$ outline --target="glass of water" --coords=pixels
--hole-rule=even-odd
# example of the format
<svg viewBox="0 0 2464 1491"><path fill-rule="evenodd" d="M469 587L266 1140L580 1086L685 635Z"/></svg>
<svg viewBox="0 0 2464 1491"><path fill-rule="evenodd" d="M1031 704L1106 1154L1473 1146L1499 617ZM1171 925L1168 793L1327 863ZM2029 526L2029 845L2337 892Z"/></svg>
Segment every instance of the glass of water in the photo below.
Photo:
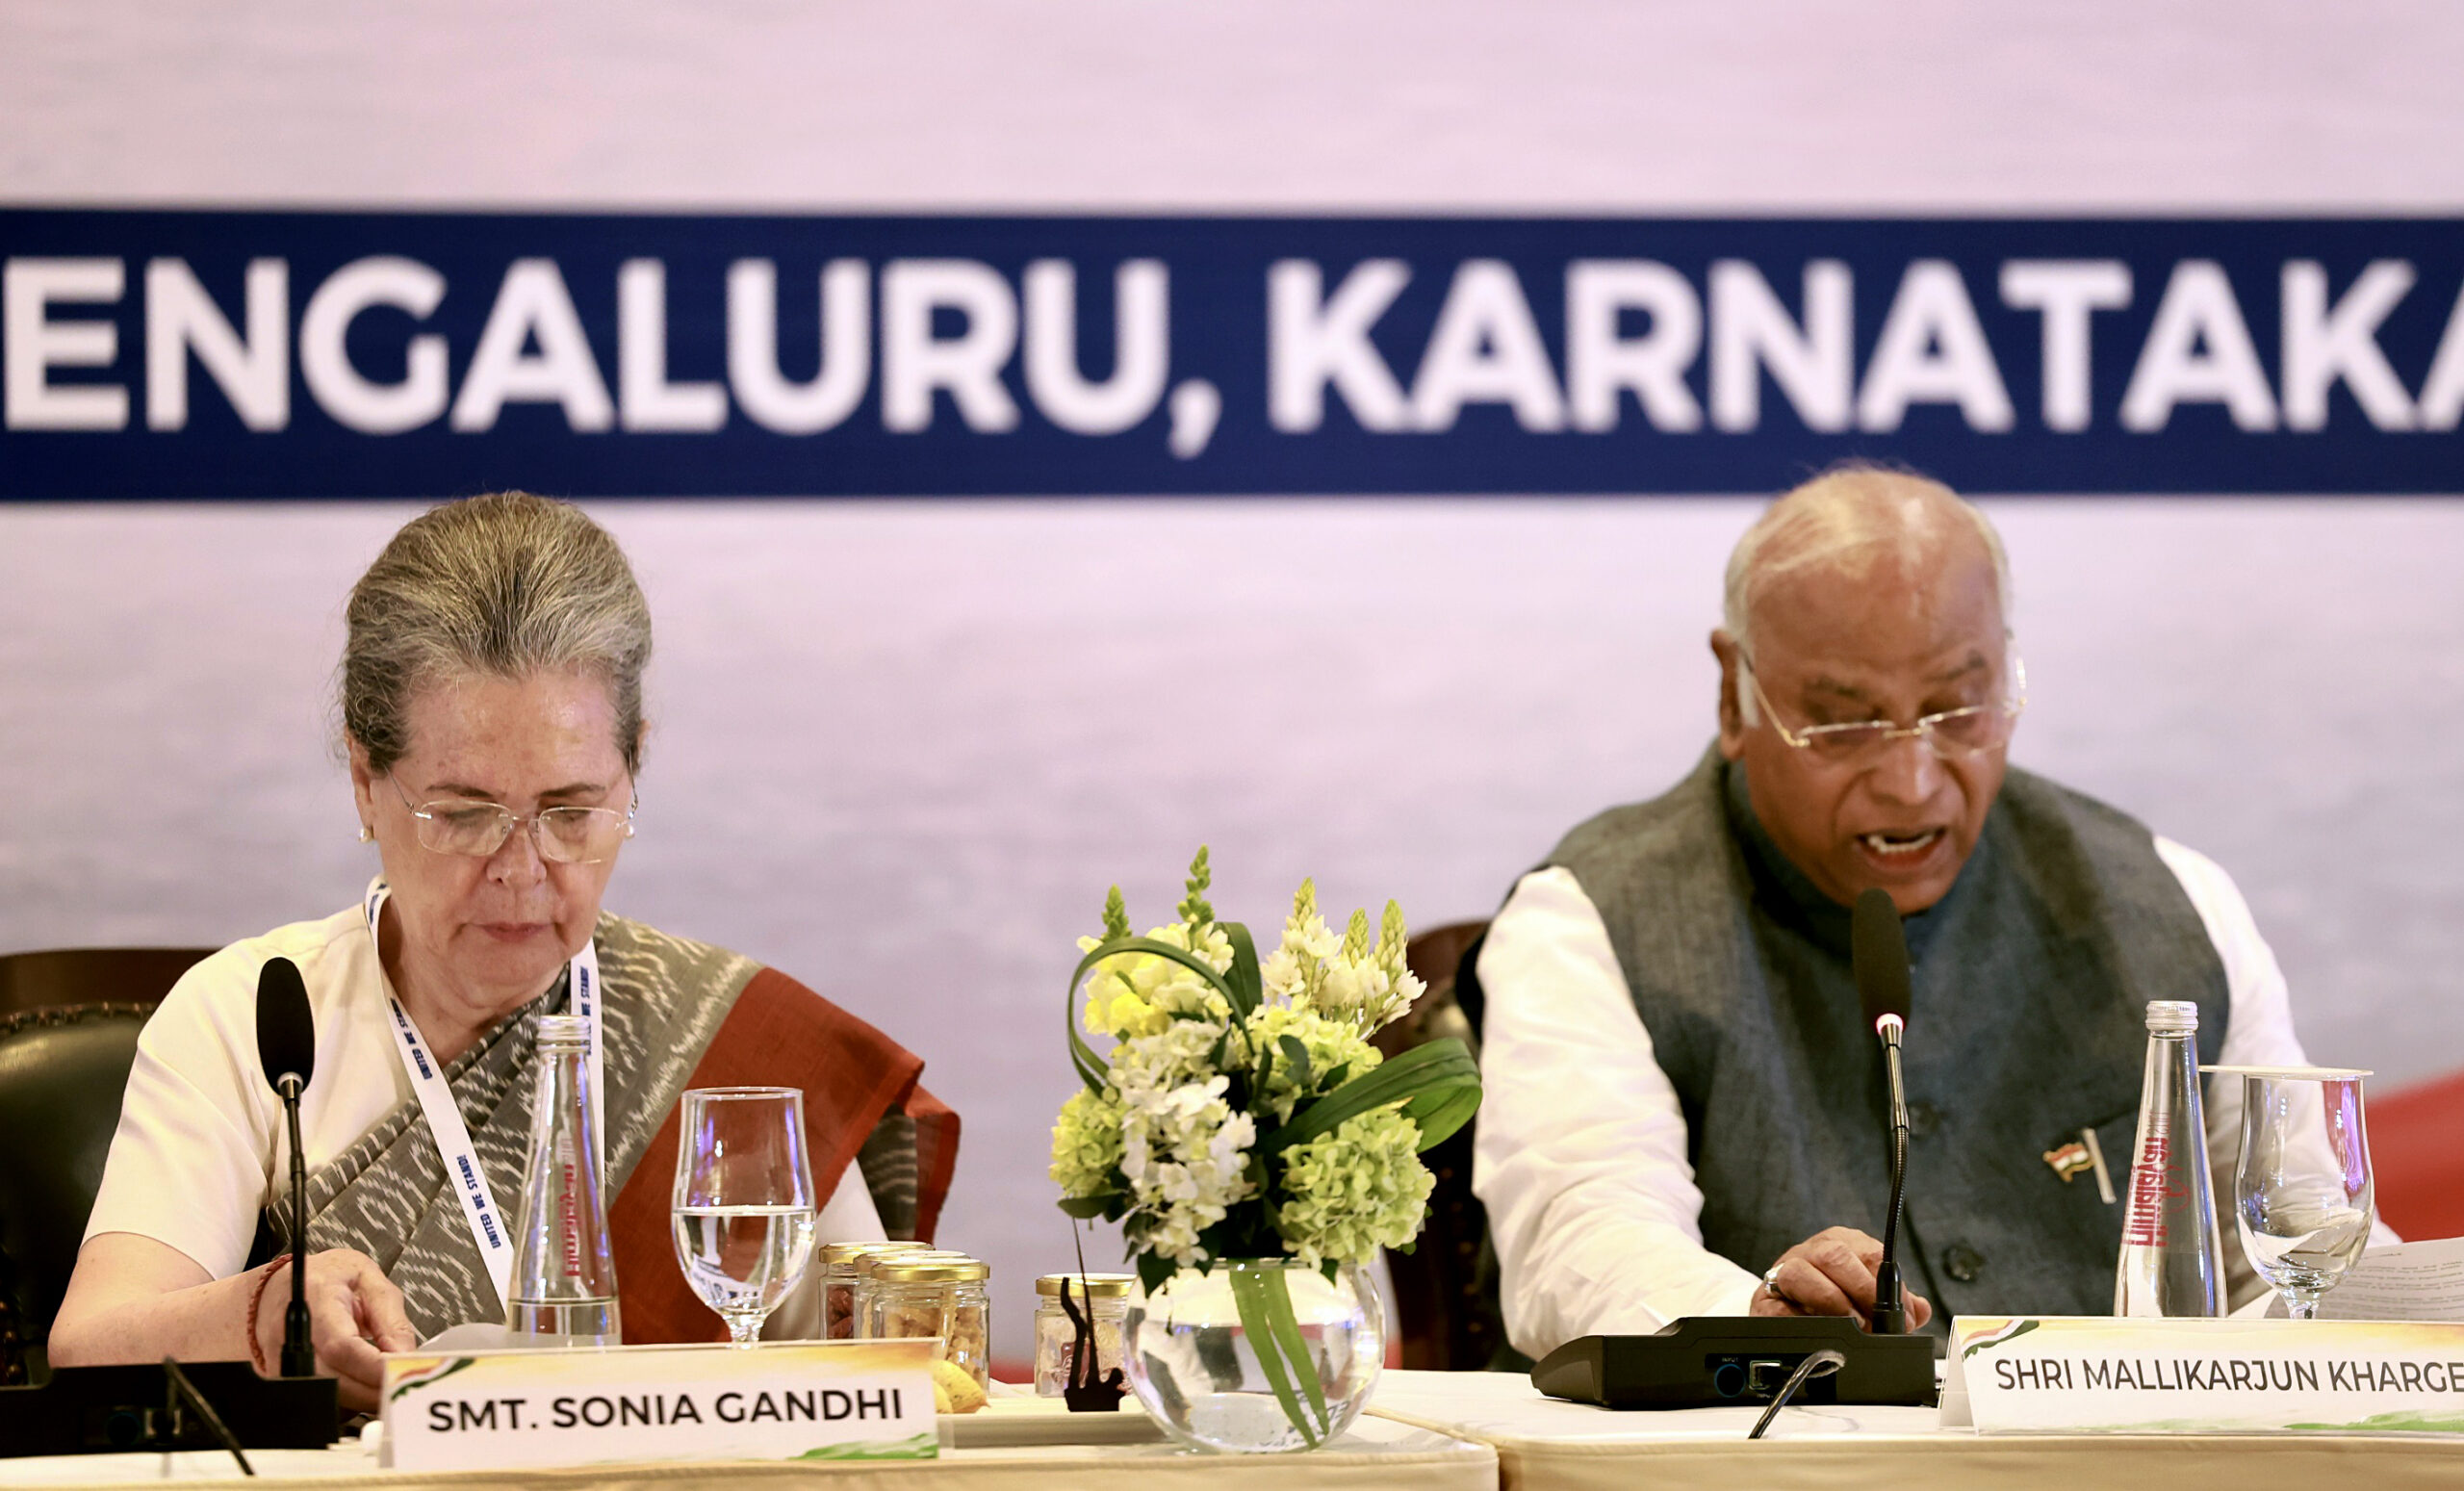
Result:
<svg viewBox="0 0 2464 1491"><path fill-rule="evenodd" d="M696 1293L727 1324L733 1346L755 1345L765 1319L802 1280L812 1254L817 1212L808 1158L801 1090L789 1088L713 1088L687 1090L682 1095L672 1212L675 1247L683 1273Z"/></svg>
<svg viewBox="0 0 2464 1491"><path fill-rule="evenodd" d="M2279 1293L2293 1320L2314 1319L2321 1296L2335 1285L2362 1253L2373 1228L2374 1196L2363 1112L2362 1080L2369 1072L2343 1068L2216 1068L2242 1076L2244 1086L2242 1148L2235 1188L2237 1233L2256 1273Z"/></svg>

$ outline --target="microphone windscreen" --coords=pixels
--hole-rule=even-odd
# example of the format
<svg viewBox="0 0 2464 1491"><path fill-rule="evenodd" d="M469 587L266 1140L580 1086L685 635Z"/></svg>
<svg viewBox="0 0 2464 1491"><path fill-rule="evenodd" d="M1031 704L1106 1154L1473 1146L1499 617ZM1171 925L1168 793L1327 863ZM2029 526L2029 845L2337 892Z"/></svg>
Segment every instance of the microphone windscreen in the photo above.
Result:
<svg viewBox="0 0 2464 1491"><path fill-rule="evenodd" d="M261 1064L269 1082L279 1088L286 1073L296 1076L303 1090L313 1072L315 1039L313 1015L300 972L290 959L275 956L266 963L261 971L257 995L257 1040Z"/></svg>
<svg viewBox="0 0 2464 1491"><path fill-rule="evenodd" d="M1887 1013L1906 1020L1911 1000L1910 963L1902 921L1888 893L1876 887L1861 891L1852 911L1852 966L1865 1019L1870 1025Z"/></svg>

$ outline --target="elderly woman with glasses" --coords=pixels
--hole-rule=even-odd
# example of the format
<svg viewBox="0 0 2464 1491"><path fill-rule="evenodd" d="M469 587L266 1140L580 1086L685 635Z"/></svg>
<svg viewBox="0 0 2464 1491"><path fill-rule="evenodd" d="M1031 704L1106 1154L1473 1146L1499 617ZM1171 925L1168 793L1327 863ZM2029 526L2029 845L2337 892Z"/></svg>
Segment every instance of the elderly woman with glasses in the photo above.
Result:
<svg viewBox="0 0 2464 1491"><path fill-rule="evenodd" d="M185 975L145 1029L86 1241L50 1341L56 1363L275 1357L291 1269L304 1267L317 1359L354 1407L372 1404L380 1357L460 1323L500 1323L526 1152L536 1025L549 1013L589 1015L603 1077L604 1152L626 1340L715 1339L720 1323L689 1294L670 1250L668 1206L680 1093L689 1086L777 1085L803 1089L823 1240L930 1234L955 1160L957 1118L920 1087L917 1058L774 969L602 911L603 896L635 825L651 618L616 542L574 506L504 493L436 507L399 531L350 595L340 707L362 840L374 841L383 868L357 906L228 946ZM256 1012L260 973L276 957L297 965L315 1016L315 1068L300 1104L311 1221L306 1247L287 1247L289 1145L282 1110L257 1057Z"/></svg>

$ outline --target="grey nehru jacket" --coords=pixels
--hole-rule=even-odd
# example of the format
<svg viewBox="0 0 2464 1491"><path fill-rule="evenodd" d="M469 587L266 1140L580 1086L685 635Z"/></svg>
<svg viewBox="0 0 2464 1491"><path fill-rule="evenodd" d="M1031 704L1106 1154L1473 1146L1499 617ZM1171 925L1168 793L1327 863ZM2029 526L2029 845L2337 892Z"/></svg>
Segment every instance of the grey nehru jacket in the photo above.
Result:
<svg viewBox="0 0 2464 1491"><path fill-rule="evenodd" d="M2226 975L2198 913L2141 824L2108 806L2012 768L1971 857L1944 899L1905 922L1914 966L1905 1062L1912 1128L1901 1257L1910 1286L1937 1304L1936 1330L1958 1313L2110 1314L2123 1207L2103 1202L2090 1176L2065 1183L2041 1155L2094 1129L2119 1190L2133 1144L2149 1000L2195 1001L2201 1061L2215 1062L2229 1015ZM1880 1047L1863 1021L1849 961L1850 912L1822 894L1776 847L1755 816L1741 773L1713 752L1665 796L1604 812L1570 833L1547 861L1570 871L1602 915L1632 997L1686 1120L1706 1247L1754 1272L1823 1227L1844 1223L1880 1236L1888 1193L1886 1099Z"/></svg>

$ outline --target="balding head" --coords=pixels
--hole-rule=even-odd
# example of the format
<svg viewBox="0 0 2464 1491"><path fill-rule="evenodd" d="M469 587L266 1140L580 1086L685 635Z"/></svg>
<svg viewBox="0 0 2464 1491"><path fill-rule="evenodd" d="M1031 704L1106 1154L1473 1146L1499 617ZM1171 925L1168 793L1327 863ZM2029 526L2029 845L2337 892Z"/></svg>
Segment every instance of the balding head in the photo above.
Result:
<svg viewBox="0 0 2464 1491"><path fill-rule="evenodd" d="M1919 476L1865 466L1845 466L1829 472L1777 499L1737 542L1728 565L1724 594L1723 629L1752 655L1756 604L1793 577L1829 567L1863 580L1884 567L1915 577L1976 555L1991 566L1995 597L2007 617L2012 593L2007 559L2000 538L1987 516L1940 483Z"/></svg>
<svg viewBox="0 0 2464 1491"><path fill-rule="evenodd" d="M1721 751L1743 769L1755 812L1781 851L1825 893L1844 906L1865 887L1886 887L1903 914L1924 909L1947 891L1976 843L2001 782L2009 728L2020 703L2005 614L2009 586L2001 543L1982 514L1938 483L1902 473L1854 467L1830 473L1778 500L1739 540L1728 572L1725 625L1710 639L1721 663Z"/></svg>

